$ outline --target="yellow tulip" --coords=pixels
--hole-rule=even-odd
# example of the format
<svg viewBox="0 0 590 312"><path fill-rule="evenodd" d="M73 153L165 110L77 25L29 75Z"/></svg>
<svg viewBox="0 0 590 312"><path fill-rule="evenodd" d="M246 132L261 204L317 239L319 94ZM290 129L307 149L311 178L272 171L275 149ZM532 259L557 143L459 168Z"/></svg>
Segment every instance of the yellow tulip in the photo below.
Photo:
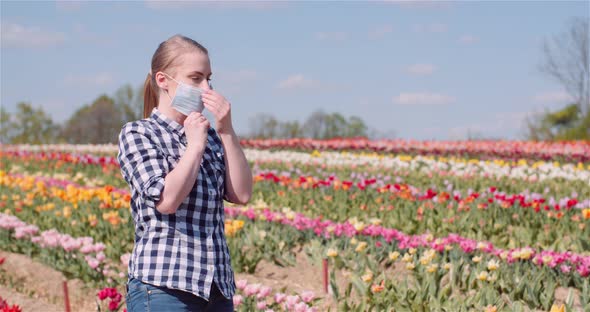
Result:
<svg viewBox="0 0 590 312"><path fill-rule="evenodd" d="M333 257L331 258L338 256L338 254L337 250L331 248L329 250L328 248L326 255L329 257Z"/></svg>
<svg viewBox="0 0 590 312"><path fill-rule="evenodd" d="M373 279L373 273L369 271L360 278L366 283L368 283L372 281Z"/></svg>
<svg viewBox="0 0 590 312"><path fill-rule="evenodd" d="M565 305L563 304L562 303L559 307L557 304L553 304L550 310L550 312L565 312Z"/></svg>
<svg viewBox="0 0 590 312"><path fill-rule="evenodd" d="M497 270L499 266L499 262L496 260L490 260L489 262L488 260L487 266L488 270L493 271Z"/></svg>
<svg viewBox="0 0 590 312"><path fill-rule="evenodd" d="M365 250L367 246L367 242L360 242L357 246L355 250L357 252L361 252Z"/></svg>
<svg viewBox="0 0 590 312"><path fill-rule="evenodd" d="M400 255L400 253L396 251L395 252L391 252L389 255L389 259L392 261L394 261L398 259Z"/></svg>
<svg viewBox="0 0 590 312"><path fill-rule="evenodd" d="M488 305L489 306L485 307L484 312L497 312L497 308L496 306Z"/></svg>
<svg viewBox="0 0 590 312"><path fill-rule="evenodd" d="M428 266L427 270L429 273L433 273L437 271L438 267L438 264L435 263Z"/></svg>
<svg viewBox="0 0 590 312"><path fill-rule="evenodd" d="M481 272L477 275L477 279L479 279L481 281L486 281L488 277L488 275L487 271L483 271Z"/></svg>

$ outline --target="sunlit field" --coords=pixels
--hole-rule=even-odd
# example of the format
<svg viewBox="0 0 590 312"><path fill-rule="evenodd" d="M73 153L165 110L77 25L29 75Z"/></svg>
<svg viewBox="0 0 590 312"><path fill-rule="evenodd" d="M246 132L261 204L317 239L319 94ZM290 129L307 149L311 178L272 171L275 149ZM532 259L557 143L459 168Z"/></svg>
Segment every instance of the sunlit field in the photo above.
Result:
<svg viewBox="0 0 590 312"><path fill-rule="evenodd" d="M242 144L253 171L254 189L252 200L245 207L225 204L225 226L238 288L234 301L237 311L514 311L587 311L590 303L590 146L584 143L472 142L460 146L449 141L428 145L400 141L314 140L244 140ZM128 260L133 246L133 223L129 209L130 193L115 160L117 147L113 145L4 145L1 152L0 189L0 281L3 286L41 294L43 290L24 282L11 271L17 258L40 264L81 285L80 303L90 307L121 311L125 309L124 292ZM4 304L11 305L9 296Z"/></svg>

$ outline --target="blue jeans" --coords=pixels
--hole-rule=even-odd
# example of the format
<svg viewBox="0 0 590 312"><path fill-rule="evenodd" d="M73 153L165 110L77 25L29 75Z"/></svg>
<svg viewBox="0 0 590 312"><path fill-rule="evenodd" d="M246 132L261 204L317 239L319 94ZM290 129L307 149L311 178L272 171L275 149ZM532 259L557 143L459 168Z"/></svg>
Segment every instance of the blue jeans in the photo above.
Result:
<svg viewBox="0 0 590 312"><path fill-rule="evenodd" d="M225 298L220 291L214 282L212 286L209 301L190 293L184 291L157 286L145 283L139 280L132 278L127 284L126 304L128 312L138 312L183 311L200 312L209 311L234 312L233 300Z"/></svg>

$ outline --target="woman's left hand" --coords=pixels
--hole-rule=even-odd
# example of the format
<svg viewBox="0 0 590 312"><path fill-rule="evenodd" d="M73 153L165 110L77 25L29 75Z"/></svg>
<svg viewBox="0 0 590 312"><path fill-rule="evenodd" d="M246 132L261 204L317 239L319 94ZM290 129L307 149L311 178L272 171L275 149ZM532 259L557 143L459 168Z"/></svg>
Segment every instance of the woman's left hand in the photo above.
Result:
<svg viewBox="0 0 590 312"><path fill-rule="evenodd" d="M202 93L202 98L204 105L215 117L216 125L218 133L231 133L233 129L231 118L231 105L229 101L219 93L214 90L207 90Z"/></svg>

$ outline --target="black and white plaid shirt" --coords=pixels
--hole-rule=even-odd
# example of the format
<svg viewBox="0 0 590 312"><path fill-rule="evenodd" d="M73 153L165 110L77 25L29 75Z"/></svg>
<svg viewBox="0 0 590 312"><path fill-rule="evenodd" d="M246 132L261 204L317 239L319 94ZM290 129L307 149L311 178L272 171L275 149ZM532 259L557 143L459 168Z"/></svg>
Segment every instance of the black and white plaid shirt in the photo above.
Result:
<svg viewBox="0 0 590 312"><path fill-rule="evenodd" d="M119 151L117 157L123 176L129 185L132 193L131 210L135 225L135 242L128 268L128 278L133 277L150 284L188 291L208 300L213 280L226 298L231 298L235 292L234 274L230 262L230 256L224 233L224 209L223 205L225 172L224 153L221 141L213 128L209 128L207 145L201 164L198 177L191 191L174 214L161 214L155 209L155 205L159 200L164 188L164 178L176 165L186 149L186 136L182 125L162 114L158 109L154 108L150 117L124 124L119 136Z"/></svg>

